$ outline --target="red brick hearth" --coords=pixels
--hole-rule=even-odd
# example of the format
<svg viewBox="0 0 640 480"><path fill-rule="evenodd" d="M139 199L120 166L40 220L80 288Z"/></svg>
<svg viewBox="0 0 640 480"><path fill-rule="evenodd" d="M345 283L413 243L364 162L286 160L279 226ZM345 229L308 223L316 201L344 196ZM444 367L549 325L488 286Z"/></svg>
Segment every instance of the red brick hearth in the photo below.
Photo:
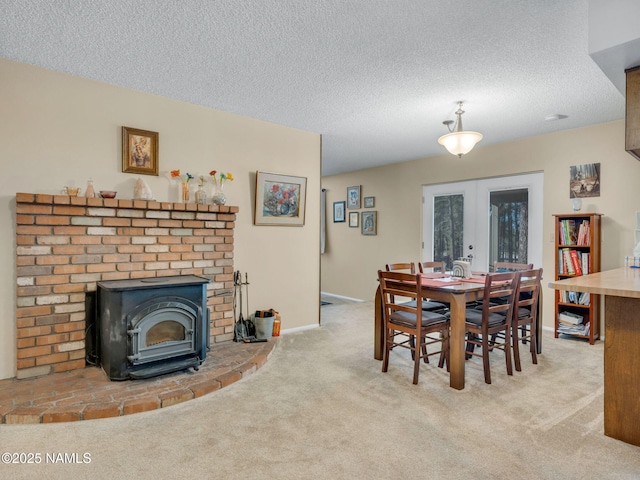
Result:
<svg viewBox="0 0 640 480"><path fill-rule="evenodd" d="M238 207L176 203L136 200L109 199L18 193L16 197L17 319L17 379L24 379L85 368L86 293L95 291L98 281L177 275L199 275L212 280L207 286L207 304L211 312L211 345L233 340L233 253L235 220Z"/></svg>
<svg viewBox="0 0 640 480"><path fill-rule="evenodd" d="M246 343L225 342L213 348L198 371L180 372L153 378L131 381L110 381L102 370L96 367L90 367L29 379L12 379L0 380L0 423L11 424L55 423L96 419L128 415L163 408L194 399L226 387L251 374L266 363L277 343L278 338L272 338L266 343Z"/></svg>

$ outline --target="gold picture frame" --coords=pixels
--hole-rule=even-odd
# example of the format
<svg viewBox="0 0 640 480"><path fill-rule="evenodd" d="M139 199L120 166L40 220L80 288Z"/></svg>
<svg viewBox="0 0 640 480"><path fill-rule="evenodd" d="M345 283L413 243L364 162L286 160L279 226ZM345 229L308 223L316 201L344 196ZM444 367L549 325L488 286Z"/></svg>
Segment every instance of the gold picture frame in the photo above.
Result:
<svg viewBox="0 0 640 480"><path fill-rule="evenodd" d="M152 175L159 176L159 157L158 152L159 136L158 132L147 131L122 126L122 172L127 173Z"/></svg>
<svg viewBox="0 0 640 480"><path fill-rule="evenodd" d="M256 175L254 225L277 226L303 226L305 220L306 198L306 188L307 178L262 172L258 171Z"/></svg>

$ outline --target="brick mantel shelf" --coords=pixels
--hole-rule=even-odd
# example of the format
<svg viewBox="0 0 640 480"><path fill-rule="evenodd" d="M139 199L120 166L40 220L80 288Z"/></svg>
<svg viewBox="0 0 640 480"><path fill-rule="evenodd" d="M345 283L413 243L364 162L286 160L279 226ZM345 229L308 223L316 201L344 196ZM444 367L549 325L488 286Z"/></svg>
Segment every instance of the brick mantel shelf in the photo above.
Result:
<svg viewBox="0 0 640 480"><path fill-rule="evenodd" d="M18 193L16 197L16 238L17 288L16 320L17 330L17 378L28 378L85 367L86 293L95 290L98 281L177 275L198 275L211 279L207 287L207 304L211 312L211 344L233 340L233 253L235 220L239 207L120 199L107 199L38 194Z"/></svg>

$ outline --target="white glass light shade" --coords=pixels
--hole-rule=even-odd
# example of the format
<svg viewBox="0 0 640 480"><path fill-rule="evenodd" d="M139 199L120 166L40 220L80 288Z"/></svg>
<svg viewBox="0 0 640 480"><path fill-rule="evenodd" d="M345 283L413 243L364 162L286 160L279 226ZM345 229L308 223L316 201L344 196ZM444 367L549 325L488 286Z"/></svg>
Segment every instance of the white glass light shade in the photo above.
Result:
<svg viewBox="0 0 640 480"><path fill-rule="evenodd" d="M438 139L438 143L445 147L451 154L458 155L459 157L471 151L478 142L482 140L483 135L477 132L467 131L457 131L442 136Z"/></svg>

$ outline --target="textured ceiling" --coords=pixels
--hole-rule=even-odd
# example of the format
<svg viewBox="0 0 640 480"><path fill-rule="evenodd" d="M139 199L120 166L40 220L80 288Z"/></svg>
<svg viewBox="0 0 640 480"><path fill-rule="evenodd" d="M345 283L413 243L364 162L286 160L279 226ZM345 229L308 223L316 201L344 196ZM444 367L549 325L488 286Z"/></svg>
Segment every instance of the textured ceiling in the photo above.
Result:
<svg viewBox="0 0 640 480"><path fill-rule="evenodd" d="M323 134L323 175L442 154L437 138L448 131L441 121L453 117L457 100L465 100L464 128L482 132L485 138L477 147L624 118L624 98L588 55L587 0L144 0L75 0L1 0L0 5L0 57ZM567 115L566 120L544 121L550 114Z"/></svg>

